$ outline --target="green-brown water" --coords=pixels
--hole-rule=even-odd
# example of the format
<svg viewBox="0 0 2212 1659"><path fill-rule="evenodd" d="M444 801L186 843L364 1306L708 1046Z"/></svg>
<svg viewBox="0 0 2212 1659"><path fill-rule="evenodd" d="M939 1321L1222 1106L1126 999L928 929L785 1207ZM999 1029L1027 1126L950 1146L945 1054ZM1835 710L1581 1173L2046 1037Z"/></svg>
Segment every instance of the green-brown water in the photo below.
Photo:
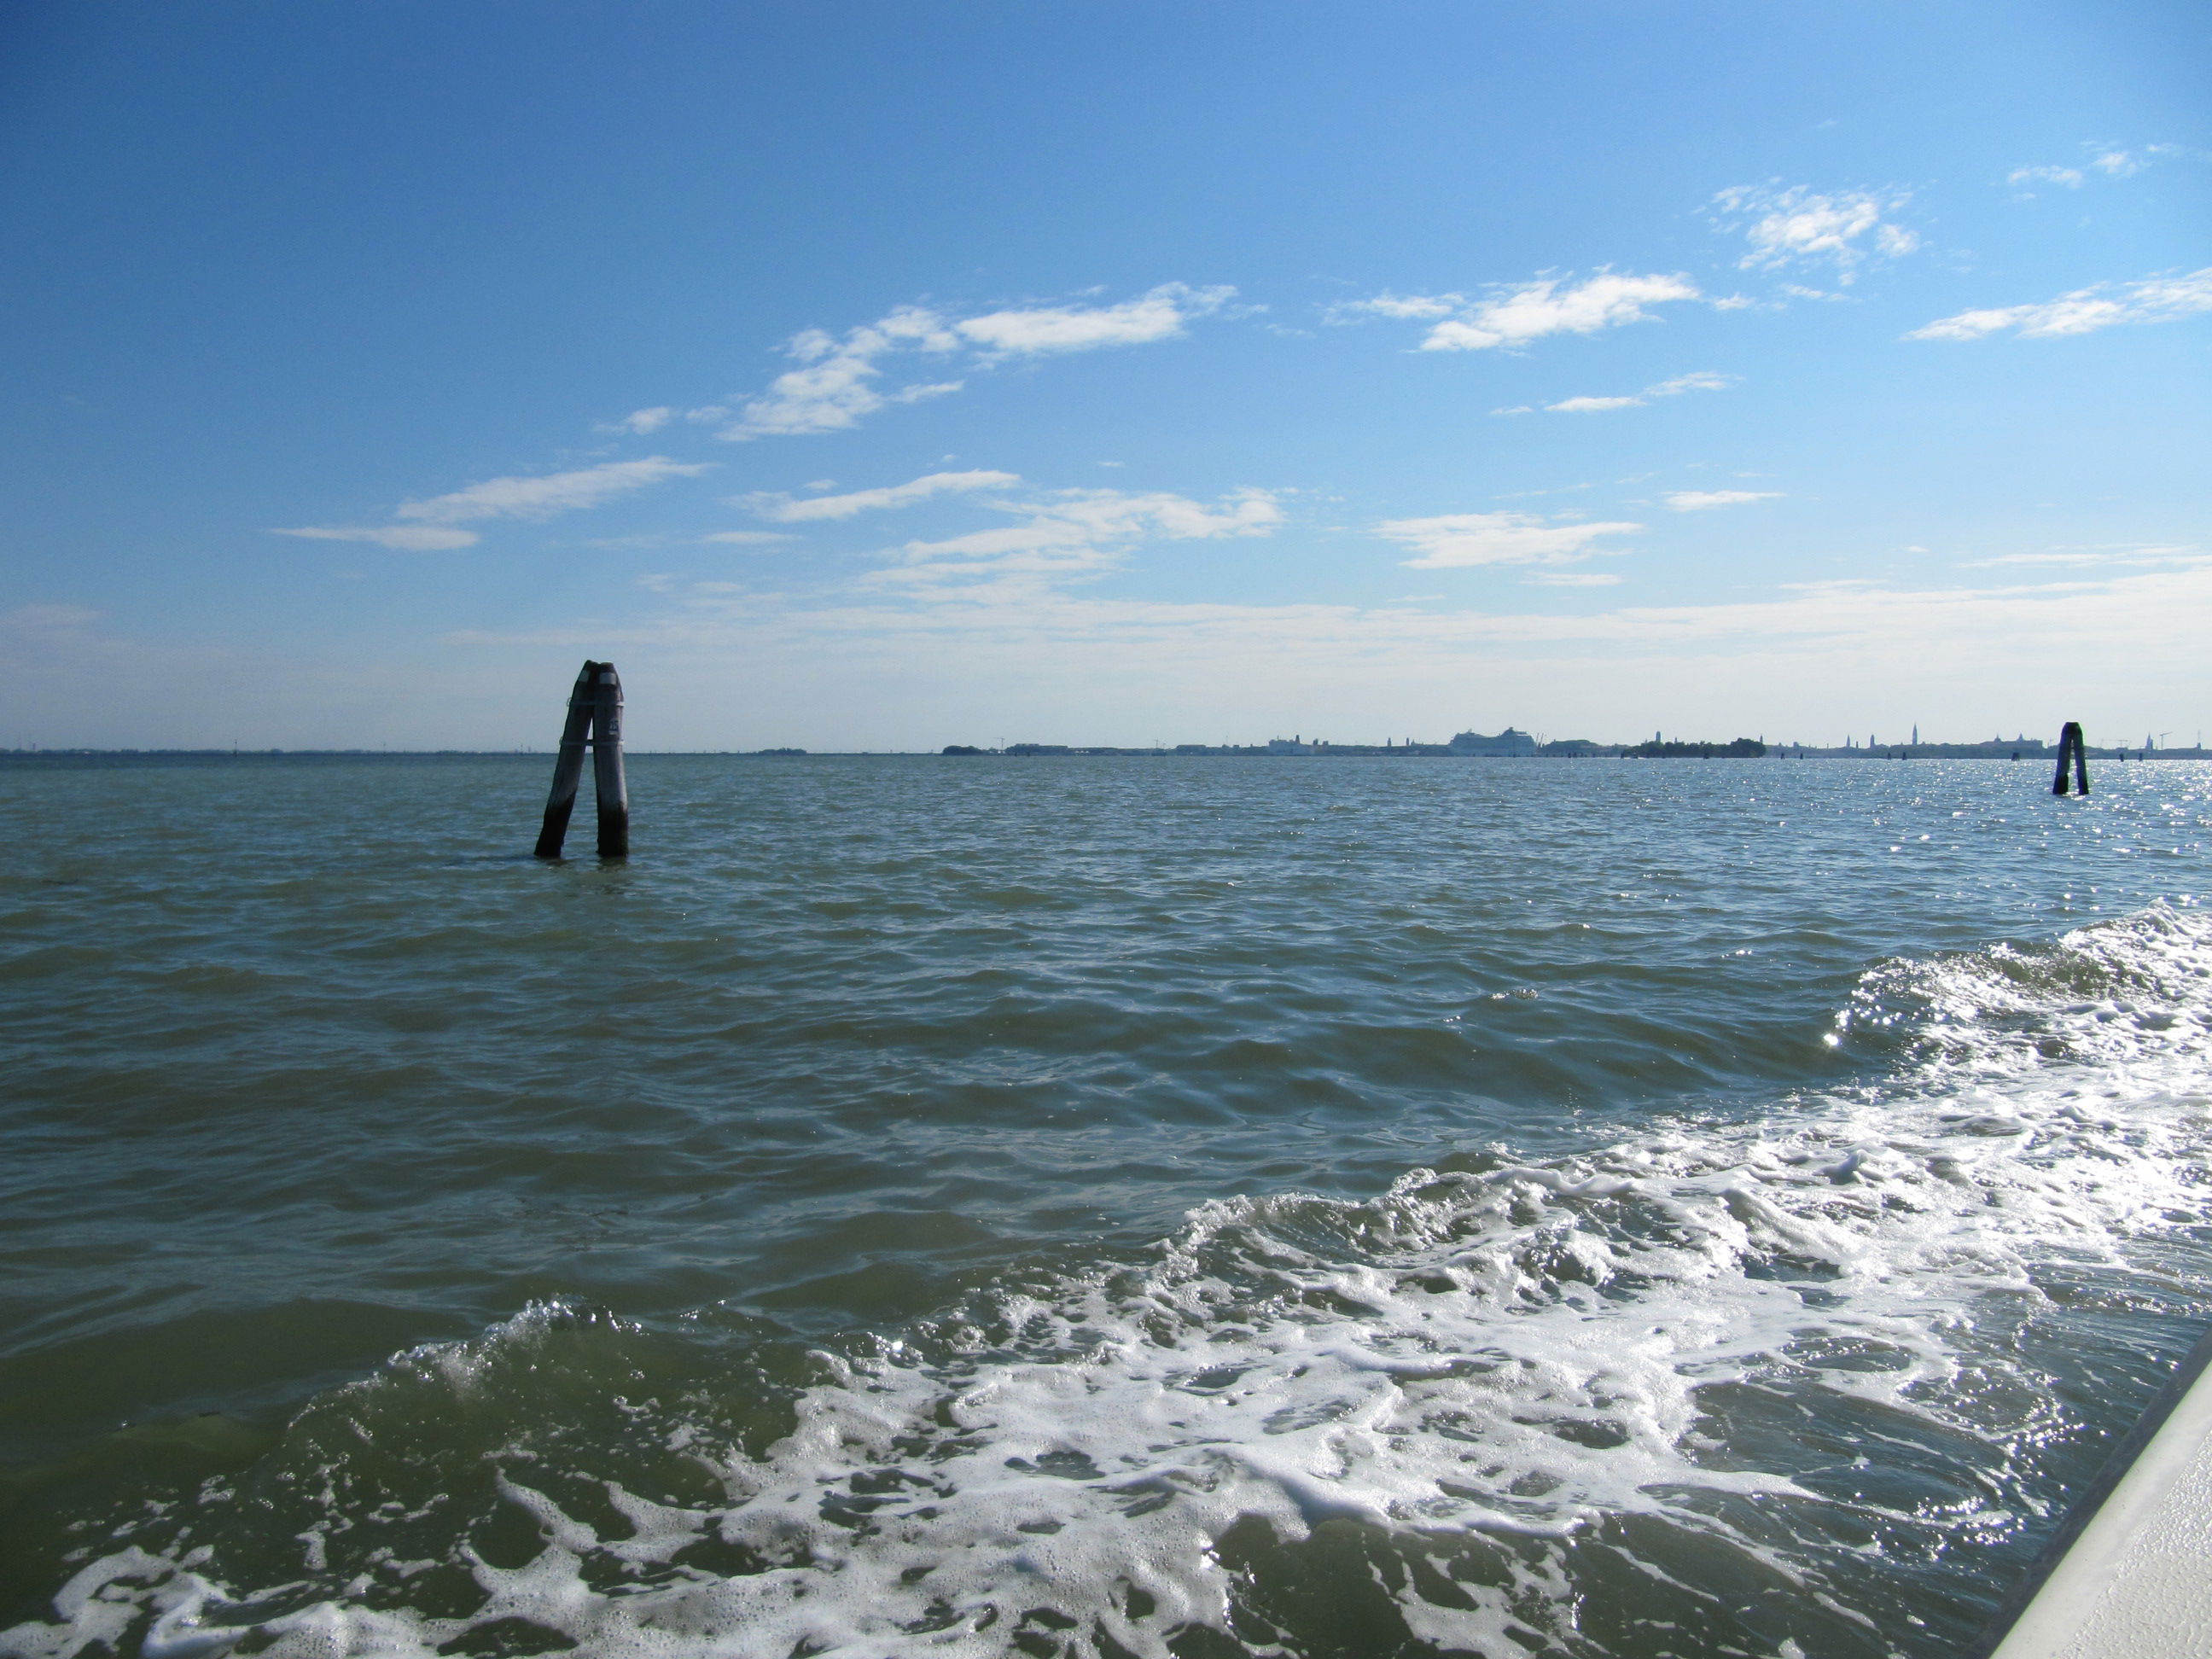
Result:
<svg viewBox="0 0 2212 1659"><path fill-rule="evenodd" d="M2212 928L2203 918L2212 766L2102 766L2092 798L2057 801L2027 763L745 759L634 757L634 858L529 860L545 762L495 758L1 769L0 979L10 1048L0 1129L0 1651L26 1655L245 1653L1165 1653L1948 1654L1966 1638L2208 1315Z"/></svg>

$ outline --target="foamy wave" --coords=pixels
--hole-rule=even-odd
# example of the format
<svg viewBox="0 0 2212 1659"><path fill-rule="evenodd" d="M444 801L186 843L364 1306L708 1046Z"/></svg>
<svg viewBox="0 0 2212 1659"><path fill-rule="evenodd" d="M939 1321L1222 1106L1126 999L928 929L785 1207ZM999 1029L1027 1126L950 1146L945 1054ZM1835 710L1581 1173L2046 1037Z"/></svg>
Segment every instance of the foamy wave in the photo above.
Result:
<svg viewBox="0 0 2212 1659"><path fill-rule="evenodd" d="M1754 1123L1683 1119L1640 1139L1535 1165L1491 1152L1410 1175L1364 1203L1295 1194L1208 1204L1149 1261L987 1295L957 1314L832 1355L796 1401L796 1427L756 1455L698 1441L723 1497L690 1506L655 1503L610 1482L597 1519L557 1500L528 1454L501 1460L500 1492L543 1541L520 1565L495 1565L465 1536L452 1543L483 1603L439 1618L410 1601L410 1562L386 1551L337 1594L262 1620L206 1577L220 1562L130 1550L88 1565L57 1602L58 1620L6 1633L5 1652L63 1659L141 1620L150 1659L192 1659L252 1631L280 1659L428 1652L512 1620L605 1655L1132 1654L1165 1659L1176 1632L1206 1626L1256 1651L1280 1650L1296 1546L1336 1525L1378 1541L1368 1568L1406 1636L1475 1652L1586 1651L1577 1600L1600 1565L1667 1595L1715 1551L1791 1589L1803 1617L1864 1638L1880 1621L1826 1566L1839 1553L2002 1537L2019 1524L2027 1463L2064 1417L2014 1339L2027 1322L2062 1316L2039 1287L2046 1267L2128 1273L2144 1243L2206 1220L2212 936L2201 914L2162 908L2023 949L1874 969L1838 1025L1902 1031L1913 1043L1910 1084L1778 1105ZM1808 1449L1841 1417L1899 1447L1940 1442L1957 1467L1947 1502L1894 1499L1826 1469ZM561 1311L541 1309L476 1344L413 1357L465 1391L506 1348L537 1340ZM1803 1421L1776 1427L1758 1402L1786 1401ZM688 1447L680 1410L654 1429Z"/></svg>
<svg viewBox="0 0 2212 1659"><path fill-rule="evenodd" d="M1907 1041L1927 1076L2023 1075L2059 1060L2092 1061L2134 1070L2156 1056L2202 1054L2212 1012L2212 924L2203 909L2161 904L2130 916L2074 930L2051 945L1999 945L1964 956L1888 963L1866 975L1835 1024L1838 1040L1854 1031L1894 1031Z"/></svg>

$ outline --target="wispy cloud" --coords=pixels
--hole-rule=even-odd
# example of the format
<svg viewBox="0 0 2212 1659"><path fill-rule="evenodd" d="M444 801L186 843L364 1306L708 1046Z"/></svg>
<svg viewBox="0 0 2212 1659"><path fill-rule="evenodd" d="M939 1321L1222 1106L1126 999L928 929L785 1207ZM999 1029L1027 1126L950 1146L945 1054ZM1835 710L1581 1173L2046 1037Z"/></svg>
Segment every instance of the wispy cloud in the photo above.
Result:
<svg viewBox="0 0 2212 1659"><path fill-rule="evenodd" d="M2187 544L2130 544L2118 546L2067 549L2036 553L2018 553L1965 562L1964 568L2024 567L2166 568L2212 564L2212 556L2198 547Z"/></svg>
<svg viewBox="0 0 2212 1659"><path fill-rule="evenodd" d="M1644 405L1646 398L1637 395L1587 396L1571 398L1544 406L1547 412L1580 413L1601 412ZM1516 410L1510 412L1526 412Z"/></svg>
<svg viewBox="0 0 2212 1659"><path fill-rule="evenodd" d="M619 431L641 435L653 433L676 417L678 412L671 406L656 406L635 410L617 421L609 423L600 429L609 431Z"/></svg>
<svg viewBox="0 0 2212 1659"><path fill-rule="evenodd" d="M1679 275L1634 275L1603 272L1580 282L1546 277L1498 290L1454 315L1436 322L1421 342L1421 350L1475 350L1519 347L1547 336L1560 333L1590 334L1612 327L1652 319L1651 307L1700 299L1700 290L1686 276Z"/></svg>
<svg viewBox="0 0 2212 1659"><path fill-rule="evenodd" d="M1642 531L1643 525L1632 522L1583 522L1508 512L1451 514L1388 520L1376 526L1374 534L1413 550L1419 556L1403 562L1411 568L1443 568L1513 564L1556 565L1575 562L1601 553L1619 553L1626 550L1594 545L1604 538Z"/></svg>
<svg viewBox="0 0 2212 1659"><path fill-rule="evenodd" d="M1721 390L1735 384L1737 377L1710 372L1694 372L1653 384L1633 394L1609 396L1581 396L1544 405L1548 412L1575 413L1600 412L1644 406L1654 400L1681 395L1690 392Z"/></svg>
<svg viewBox="0 0 2212 1659"><path fill-rule="evenodd" d="M494 478L447 495L404 503L395 511L398 517L438 525L494 518L544 519L564 512L593 507L610 498L677 477L693 476L712 470L710 463L681 463L665 457L652 457L555 474L509 476Z"/></svg>
<svg viewBox="0 0 2212 1659"><path fill-rule="evenodd" d="M1378 319L1431 322L1419 349L1434 351L1515 349L1553 333L1591 334L1613 326L1654 319L1651 307L1704 299L1696 285L1684 275L1638 275L1601 271L1578 283L1569 277L1542 276L1522 283L1498 285L1475 299L1456 293L1426 295L1382 295L1332 306L1323 313L1326 321L1340 324Z"/></svg>
<svg viewBox="0 0 2212 1659"><path fill-rule="evenodd" d="M842 495L795 498L785 494L760 492L741 498L738 503L771 520L787 522L847 519L866 511L901 507L939 495L1008 487L1020 483L1018 475L1000 471L975 470L931 473L899 485L855 491Z"/></svg>
<svg viewBox="0 0 2212 1659"><path fill-rule="evenodd" d="M1020 516L1020 523L934 541L910 541L896 551L897 566L878 574L878 583L943 590L956 583L963 596L974 598L976 582L999 587L1011 580L1024 585L1091 575L1120 563L1128 550L1145 539L1190 540L1269 536L1280 526L1285 516L1276 492L1249 488L1232 492L1212 505L1172 493L1135 494L1111 489L1064 489L1024 501L991 502L994 510Z"/></svg>
<svg viewBox="0 0 2212 1659"><path fill-rule="evenodd" d="M2111 326L2177 321L2212 311L2212 266L2184 275L2160 276L2124 285L2100 284L2080 289L2045 302L1966 311L1932 322L1905 337L1922 340L1969 340L2010 331L2020 337L2056 337L2088 333Z"/></svg>
<svg viewBox="0 0 2212 1659"><path fill-rule="evenodd" d="M2087 158L2075 165L2023 166L2009 172L2006 181L2019 190L2037 184L2052 185L2078 190L2093 174L2111 178L2128 178L2142 171L2156 159L2179 152L2180 146L2168 143L2150 144L2137 150L2105 143L2084 144Z"/></svg>
<svg viewBox="0 0 2212 1659"><path fill-rule="evenodd" d="M1906 192L1861 190L1820 194L1802 185L1784 188L1771 185L1730 187L1717 193L1708 206L1709 214L1723 229L1746 236L1750 249L1737 263L1746 270L1778 270L1795 265L1826 264L1834 269L1838 283L1850 283L1861 263L1909 254L1920 246L1918 235L1887 218L1910 199Z"/></svg>
<svg viewBox="0 0 2212 1659"><path fill-rule="evenodd" d="M963 319L952 325L963 339L992 353L1010 356L1042 356L1153 342L1182 335L1188 321L1218 310L1235 296L1236 289L1226 286L1198 288L1169 283L1120 305L1004 309Z"/></svg>
<svg viewBox="0 0 2212 1659"><path fill-rule="evenodd" d="M988 368L1000 362L1164 340L1182 334L1188 321L1219 310L1233 297L1234 289L1170 283L1117 305L1006 307L964 318L923 306L908 305L838 336L814 328L792 337L784 350L798 365L776 378L763 393L743 403L737 419L718 434L732 441L844 430L888 406L943 396L963 389L962 379L937 379L888 388L882 384L887 362L908 353L943 360L963 357L970 368ZM717 404L692 412L691 418L721 419L727 409Z"/></svg>
<svg viewBox="0 0 2212 1659"><path fill-rule="evenodd" d="M1665 495L1663 499L1670 508L1678 512L1698 511L1781 498L1779 492L1759 492L1725 489L1708 491L1676 491Z"/></svg>
<svg viewBox="0 0 2212 1659"><path fill-rule="evenodd" d="M798 538L785 532L740 530L714 532L700 538L699 541L703 544L750 546L763 546L792 542Z"/></svg>
<svg viewBox="0 0 2212 1659"><path fill-rule="evenodd" d="M788 341L785 353L799 365L777 377L764 393L744 404L738 421L720 431L726 439L828 432L848 428L905 393L884 393L873 383L883 374L878 360L901 351L915 351L939 355L958 350L961 343L936 313L920 307L904 307L837 337L819 329L805 330ZM955 383L937 383L949 391Z"/></svg>
<svg viewBox="0 0 2212 1659"><path fill-rule="evenodd" d="M1367 299L1343 302L1328 307L1323 313L1325 322L1341 323L1375 318L1421 320L1447 318L1471 303L1463 295L1454 293L1435 295L1401 295L1387 292Z"/></svg>
<svg viewBox="0 0 2212 1659"><path fill-rule="evenodd" d="M367 543L403 551L453 551L478 544L478 533L453 526L463 522L499 518L542 520L561 513L593 507L606 500L673 477L696 475L711 470L711 464L682 464L663 456L554 474L501 477L436 497L402 503L394 516L414 522L371 526L313 526L278 529L270 532L302 538Z"/></svg>
<svg viewBox="0 0 2212 1659"><path fill-rule="evenodd" d="M271 533L302 538L372 544L397 550L417 552L457 550L477 544L481 538L477 532L418 524L377 526L313 526L275 529Z"/></svg>

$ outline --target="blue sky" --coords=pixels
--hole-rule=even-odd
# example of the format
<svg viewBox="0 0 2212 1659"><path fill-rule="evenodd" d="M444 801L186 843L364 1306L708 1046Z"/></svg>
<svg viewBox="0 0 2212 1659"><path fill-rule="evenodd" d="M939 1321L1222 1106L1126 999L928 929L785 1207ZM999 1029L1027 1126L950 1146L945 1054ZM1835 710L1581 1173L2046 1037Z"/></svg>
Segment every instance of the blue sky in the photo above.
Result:
<svg viewBox="0 0 2212 1659"><path fill-rule="evenodd" d="M1511 723L1552 736L1977 737L2083 719L2097 740L2211 728L2212 16L2201 4L469 4L191 3L0 9L0 622L19 672L0 744L544 746L578 659L617 661L641 747L921 748L960 742L1430 738Z"/></svg>

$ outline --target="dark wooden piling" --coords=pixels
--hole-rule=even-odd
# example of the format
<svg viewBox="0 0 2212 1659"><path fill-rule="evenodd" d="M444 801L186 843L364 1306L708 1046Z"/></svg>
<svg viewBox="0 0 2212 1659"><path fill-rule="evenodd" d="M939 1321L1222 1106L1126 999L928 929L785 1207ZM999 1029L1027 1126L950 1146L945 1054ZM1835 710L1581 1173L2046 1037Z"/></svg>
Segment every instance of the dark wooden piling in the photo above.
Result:
<svg viewBox="0 0 2212 1659"><path fill-rule="evenodd" d="M623 699L619 678L611 663L598 664L594 690L592 749L598 822L598 853L602 858L628 856L629 815L621 734Z"/></svg>
<svg viewBox="0 0 2212 1659"><path fill-rule="evenodd" d="M2062 729L2052 789L2053 795L2064 796L2068 792L2068 768L2071 761L2076 793L2083 797L2089 793L2089 784L2086 757L2086 744L2080 722L2068 720Z"/></svg>
<svg viewBox="0 0 2212 1659"><path fill-rule="evenodd" d="M586 659L574 684L569 702L541 832L534 850L538 858L560 858L581 777L585 749L593 721L596 696L596 678L603 665Z"/></svg>

